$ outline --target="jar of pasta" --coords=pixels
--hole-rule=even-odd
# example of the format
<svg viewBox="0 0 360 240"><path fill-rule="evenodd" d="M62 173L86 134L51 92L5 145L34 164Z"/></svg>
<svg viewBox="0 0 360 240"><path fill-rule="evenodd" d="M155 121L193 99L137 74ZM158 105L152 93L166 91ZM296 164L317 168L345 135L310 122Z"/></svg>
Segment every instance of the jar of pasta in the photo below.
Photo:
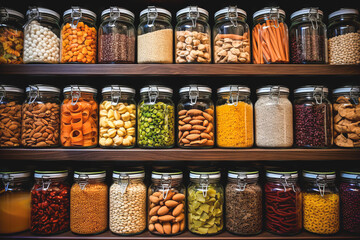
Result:
<svg viewBox="0 0 360 240"><path fill-rule="evenodd" d="M246 23L247 15L245 11L235 6L230 6L222 9L216 12L214 16L215 20L215 25L213 31L213 33L214 63L251 63L250 46L250 30L248 24Z"/></svg>
<svg viewBox="0 0 360 240"><path fill-rule="evenodd" d="M0 122L3 124L0 124L0 147L19 147L21 142L21 117L22 117L21 113L23 98L23 90L19 88L9 85L0 85Z"/></svg>
<svg viewBox="0 0 360 240"><path fill-rule="evenodd" d="M228 172L228 181L225 192L226 222L226 230L232 233L243 235L252 235L260 233L262 230L262 189L258 182L259 175L259 171L255 170L255 171L243 169L239 170L231 171Z"/></svg>
<svg viewBox="0 0 360 240"><path fill-rule="evenodd" d="M336 174L332 171L327 172L309 171L303 171L303 175L305 183L303 191L303 225L304 229L310 232L318 234L336 234L339 230L340 222L339 224L340 212L339 193L335 183Z"/></svg>
<svg viewBox="0 0 360 240"><path fill-rule="evenodd" d="M55 147L59 146L60 126L60 98L59 100L60 89L49 85L35 84L37 85L31 85L26 88L27 97L22 106L22 133L21 142L23 147Z"/></svg>
<svg viewBox="0 0 360 240"><path fill-rule="evenodd" d="M30 212L31 214L30 205L31 200L30 196L31 184L30 171L7 171L5 172L0 172L0 234L12 234L28 230L30 227Z"/></svg>
<svg viewBox="0 0 360 240"><path fill-rule="evenodd" d="M209 15L208 11L204 9L197 6L189 6L178 11L176 15L177 19L177 23L175 33L175 47L176 45L175 55L176 63L211 63L211 45L210 41L211 37L211 30L208 21Z"/></svg>
<svg viewBox="0 0 360 240"><path fill-rule="evenodd" d="M113 183L110 188L109 197L109 227L111 232L122 235L134 235L143 232L146 228L146 209L147 189L144 183L145 174L144 170L129 170L125 171L114 171L112 176L113 178Z"/></svg>
<svg viewBox="0 0 360 240"><path fill-rule="evenodd" d="M297 182L298 180L298 171L266 170L266 183L264 187L265 196L265 229L270 232L281 235L293 235L299 233L302 228L302 197L301 190Z"/></svg>
<svg viewBox="0 0 360 240"><path fill-rule="evenodd" d="M186 189L182 182L183 178L183 173L180 171L172 169L163 169L161 170L154 170L151 175L152 183L149 187L148 192L148 228L150 232L157 235L168 236L180 234L185 231L185 203Z"/></svg>
<svg viewBox="0 0 360 240"><path fill-rule="evenodd" d="M108 188L105 182L106 175L106 171L91 171L87 172L83 171L74 171L74 183L71 188L70 215L70 228L73 233L84 235L88 235L97 234L103 232L107 229L108 219Z"/></svg>
<svg viewBox="0 0 360 240"><path fill-rule="evenodd" d="M220 178L221 176L220 171L213 171L200 170L196 171L190 171L190 183L187 190L188 193L187 197L188 211L188 228L190 232L202 235L212 235L220 233L223 229L224 213L223 209L224 197L224 189L220 182Z"/></svg>
<svg viewBox="0 0 360 240"><path fill-rule="evenodd" d="M211 95L212 91L209 87L201 85L189 85L179 89L180 99L177 109L178 111L178 146L184 148L210 148L214 146L214 105L211 99Z"/></svg>
<svg viewBox="0 0 360 240"><path fill-rule="evenodd" d="M277 7L271 7L269 8L264 8L258 11L253 14L253 22L254 26L252 32L253 45L252 46L253 59L253 63L257 64L278 63L289 63L289 55L288 28L285 22L285 11Z"/></svg>
<svg viewBox="0 0 360 240"><path fill-rule="evenodd" d="M84 9L79 7L73 7L65 11L63 15L63 20L64 22L61 28L61 63L96 63L97 45L96 14L88 9Z"/></svg>
<svg viewBox="0 0 360 240"><path fill-rule="evenodd" d="M253 106L250 97L250 88L239 85L227 85L229 86L222 87L217 90L218 98L216 106L216 141L218 147L231 148L248 148L252 147L254 142L253 123Z"/></svg>
<svg viewBox="0 0 360 240"><path fill-rule="evenodd" d="M96 99L97 90L86 85L71 85L64 88L63 92L64 94L64 99L61 108L61 143L63 147L87 148L92 147L96 147L98 142L98 106Z"/></svg>
<svg viewBox="0 0 360 240"><path fill-rule="evenodd" d="M19 64L23 63L23 46L24 36L22 27L24 23L24 15L17 11L7 8L0 7L0 44L2 51L0 51L0 64Z"/></svg>
<svg viewBox="0 0 360 240"><path fill-rule="evenodd" d="M130 148L135 146L136 142L135 132L136 126L136 103L134 99L135 93L135 89L126 86L112 85L102 89L103 100L100 104L100 110L99 114L100 118L99 123L99 146L105 148Z"/></svg>

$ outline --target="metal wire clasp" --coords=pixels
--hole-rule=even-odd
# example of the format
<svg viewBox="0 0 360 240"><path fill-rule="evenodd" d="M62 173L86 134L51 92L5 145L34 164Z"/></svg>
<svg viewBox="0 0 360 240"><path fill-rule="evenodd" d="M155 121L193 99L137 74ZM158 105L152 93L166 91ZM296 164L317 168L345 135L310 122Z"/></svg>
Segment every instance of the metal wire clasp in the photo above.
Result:
<svg viewBox="0 0 360 240"><path fill-rule="evenodd" d="M121 98L121 89L120 87L116 87L112 85L111 86L111 104L115 106L119 103L119 101Z"/></svg>
<svg viewBox="0 0 360 240"><path fill-rule="evenodd" d="M164 199L166 199L170 189L171 189L172 178L171 175L161 175L160 183L162 188L163 198Z"/></svg>
<svg viewBox="0 0 360 240"><path fill-rule="evenodd" d="M316 104L321 104L323 103L324 95L323 87L320 87L316 86L315 88L314 86L313 95L313 96L316 102Z"/></svg>
<svg viewBox="0 0 360 240"><path fill-rule="evenodd" d="M281 8L278 7L271 7L270 10L270 19L273 19L276 24L277 23L277 25L275 24L273 26L276 28L280 27L279 26L280 13L279 9Z"/></svg>
<svg viewBox="0 0 360 240"><path fill-rule="evenodd" d="M235 86L231 85L230 88L229 97L229 101L231 105L237 106L238 104L240 92L240 88L237 86ZM235 100L234 97L235 93L236 95Z"/></svg>
<svg viewBox="0 0 360 240"><path fill-rule="evenodd" d="M30 104L34 103L37 98L40 94L39 89L39 87L35 85L30 85L29 88L29 99L28 104Z"/></svg>
<svg viewBox="0 0 360 240"><path fill-rule="evenodd" d="M315 31L316 30L318 29L319 15L318 8L317 7L313 7L309 9L308 17L312 25L312 27Z"/></svg>
<svg viewBox="0 0 360 240"><path fill-rule="evenodd" d="M189 17L192 22L192 27L196 27L197 19L198 19L200 15L199 13L198 6L189 6L188 19Z"/></svg>
<svg viewBox="0 0 360 240"><path fill-rule="evenodd" d="M247 183L246 178L247 180L247 175L239 174L238 174L237 179L237 183L240 190L240 191L244 191L246 187Z"/></svg>
<svg viewBox="0 0 360 240"><path fill-rule="evenodd" d="M6 91L4 86L2 85L0 85L0 103L2 103L4 98L6 97Z"/></svg>
<svg viewBox="0 0 360 240"><path fill-rule="evenodd" d="M148 91L149 103L151 104L155 104L157 99L159 95L159 91L157 86L149 86Z"/></svg>
<svg viewBox="0 0 360 240"><path fill-rule="evenodd" d="M325 193L326 186L326 182L325 180L327 179L326 174L324 177L320 177L320 175L317 175L316 179L316 183L318 187L320 195L322 196L320 197L324 197Z"/></svg>
<svg viewBox="0 0 360 240"><path fill-rule="evenodd" d="M199 96L199 90L197 86L193 85L192 84L189 88L189 93L190 105L192 105L196 104L197 100Z"/></svg>
<svg viewBox="0 0 360 240"><path fill-rule="evenodd" d="M153 27L155 21L158 16L157 8L154 6L148 6L147 19L147 24L149 27Z"/></svg>
<svg viewBox="0 0 360 240"><path fill-rule="evenodd" d="M29 13L27 22L23 25L24 30L32 21L36 19L40 20L40 14L38 8L39 7L34 6L30 6L29 9L30 12Z"/></svg>
<svg viewBox="0 0 360 240"><path fill-rule="evenodd" d="M71 90L71 105L76 105L78 101L81 96L80 87L77 85L72 85L70 86Z"/></svg>
<svg viewBox="0 0 360 240"><path fill-rule="evenodd" d="M204 198L207 196L208 189L209 183L209 175L205 174L201 174L203 175L200 175L200 184L202 193Z"/></svg>
<svg viewBox="0 0 360 240"><path fill-rule="evenodd" d="M272 86L270 90L270 96L269 94L270 99L272 99L276 98L277 102L277 104L279 104L280 94L280 86Z"/></svg>
<svg viewBox="0 0 360 240"><path fill-rule="evenodd" d="M72 20L70 25L72 29L76 29L79 22L82 16L81 8L77 6L72 6L71 9L72 7L71 18Z"/></svg>
<svg viewBox="0 0 360 240"><path fill-rule="evenodd" d="M120 11L118 7L110 7L110 20L109 25L110 27L114 27L117 20L118 19L120 18Z"/></svg>
<svg viewBox="0 0 360 240"><path fill-rule="evenodd" d="M238 18L237 5L233 6L229 6L228 9L227 16L232 24L234 28L235 27L238 27L238 23L237 18Z"/></svg>
<svg viewBox="0 0 360 240"><path fill-rule="evenodd" d="M88 183L89 177L87 174L81 174L83 175L79 175L78 179L79 177L79 179L78 183L80 187L81 191L82 189L83 191Z"/></svg>

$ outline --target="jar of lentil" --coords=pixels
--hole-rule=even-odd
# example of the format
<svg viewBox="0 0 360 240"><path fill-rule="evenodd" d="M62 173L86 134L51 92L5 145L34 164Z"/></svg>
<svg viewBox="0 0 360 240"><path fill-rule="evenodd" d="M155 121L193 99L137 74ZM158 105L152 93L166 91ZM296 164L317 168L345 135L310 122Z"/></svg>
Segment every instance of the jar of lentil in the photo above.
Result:
<svg viewBox="0 0 360 240"><path fill-rule="evenodd" d="M360 102L360 86L345 86L333 90L333 113L334 135L334 142L336 146L341 147L349 148L356 147L360 147L360 125L356 123L360 120L360 111L358 111Z"/></svg>
<svg viewBox="0 0 360 240"><path fill-rule="evenodd" d="M71 85L63 88L64 98L61 108L61 143L63 147L85 148L96 147L98 142L98 106L96 99L97 89L85 85Z"/></svg>
<svg viewBox="0 0 360 240"><path fill-rule="evenodd" d="M285 22L285 11L277 7L271 7L269 8L264 8L258 11L253 14L253 24L254 26L252 32L253 46L252 44L253 63L257 64L278 63L289 63L289 51L288 32L288 28Z"/></svg>
<svg viewBox="0 0 360 240"><path fill-rule="evenodd" d="M0 147L19 147L21 140L21 111L23 99L23 90L19 88L9 85L0 85L0 120L2 124L0 124Z"/></svg>
<svg viewBox="0 0 360 240"><path fill-rule="evenodd" d="M254 142L253 123L253 106L250 97L250 88L239 85L227 85L229 86L222 87L217 90L218 98L216 106L216 141L218 147L229 148L248 148L252 147Z"/></svg>
<svg viewBox="0 0 360 240"><path fill-rule="evenodd" d="M189 85L179 89L180 99L177 109L178 111L178 128L179 132L178 137L178 146L184 148L210 148L214 146L214 105L211 99L211 95L212 91L209 87L201 85Z"/></svg>
<svg viewBox="0 0 360 240"><path fill-rule="evenodd" d="M255 104L255 134L256 144L258 147L277 148L285 148L292 147L293 143L293 111L292 104L288 98L289 94L289 88L282 86L266 86L260 88L256 91L258 99Z"/></svg>
<svg viewBox="0 0 360 240"><path fill-rule="evenodd" d="M23 45L24 37L23 30L22 26L24 22L24 15L17 11L7 8L2 7L0 10L0 43L2 51L0 53L0 64L19 64L23 63Z"/></svg>
<svg viewBox="0 0 360 240"><path fill-rule="evenodd" d="M327 62L327 32L326 25L322 21L323 16L323 12L317 8L310 7L312 8L304 8L293 13L290 18L291 19L290 36L290 50L291 62L298 64L302 63L306 64L308 63L323 64Z"/></svg>
<svg viewBox="0 0 360 240"><path fill-rule="evenodd" d="M247 15L245 11L235 6L230 6L222 9L216 12L214 16L215 20L215 25L213 31L213 33L214 63L251 63L250 46L250 30L248 24L246 23Z"/></svg>
<svg viewBox="0 0 360 240"><path fill-rule="evenodd" d="M343 229L348 232L355 233L360 233L360 178L360 172L346 171L341 171L340 195L341 223Z"/></svg>
<svg viewBox="0 0 360 240"><path fill-rule="evenodd" d="M0 234L12 234L28 230L30 227L30 201L31 203L30 192L31 188L30 183L30 171L8 171L6 172L0 172L0 207Z"/></svg>
<svg viewBox="0 0 360 240"><path fill-rule="evenodd" d="M142 170L131 170L127 171L114 171L112 176L113 178L113 183L110 188L109 199L109 227L111 232L122 235L132 235L142 233L146 228L146 203L147 189L144 183L145 172Z"/></svg>
<svg viewBox="0 0 360 240"><path fill-rule="evenodd" d="M342 8L328 15L329 20L328 31L329 63L333 65L356 65L360 64L360 32L359 11L356 9Z"/></svg>
<svg viewBox="0 0 360 240"><path fill-rule="evenodd" d="M140 148L170 148L174 146L175 142L175 128L174 124L175 118L175 109L174 104L171 98L173 93L173 90L167 87L156 85L150 85L140 89L141 99L138 105L138 132L137 136L138 138L137 142Z"/></svg>
<svg viewBox="0 0 360 240"><path fill-rule="evenodd" d="M305 185L304 183L303 196L303 225L304 229L310 232L318 234L334 234L338 232L340 224L339 222L340 214L339 192L335 184L336 173L332 171L328 172L304 171L303 174Z"/></svg>
<svg viewBox="0 0 360 240"><path fill-rule="evenodd" d="M220 178L221 176L220 171L214 171L210 172L205 170L199 170L197 171L190 171L190 183L187 190L188 194L187 196L188 212L188 228L190 232L202 235L212 235L220 233L223 229L223 222L224 214L223 210L224 196L224 189L220 182Z"/></svg>
<svg viewBox="0 0 360 240"><path fill-rule="evenodd" d="M176 15L177 21L175 36L176 38L175 43L176 47L175 54L176 63L211 63L211 45L210 41L211 37L211 30L208 21L209 16L208 11L204 9L197 6L189 6L178 11Z"/></svg>
<svg viewBox="0 0 360 240"><path fill-rule="evenodd" d="M252 235L260 233L262 230L262 189L258 182L259 175L259 171L237 170L228 172L228 181L225 192L226 220L226 230L232 233L243 235Z"/></svg>
<svg viewBox="0 0 360 240"><path fill-rule="evenodd" d="M267 170L266 173L266 179L267 181L264 187L265 197L265 229L270 232L281 235L293 235L299 233L302 228L302 197L301 190L297 182L298 178L298 173L297 171Z"/></svg>
<svg viewBox="0 0 360 240"><path fill-rule="evenodd" d="M29 85L26 89L27 98L26 99L22 106L22 129L21 142L23 147L55 147L59 146L60 126L60 98L59 100L60 89L49 85L35 84L37 85Z"/></svg>
<svg viewBox="0 0 360 240"><path fill-rule="evenodd" d="M135 130L136 128L136 103L134 99L135 93L135 89L126 86L112 85L102 89L103 100L100 104L100 110L99 114L100 118L99 123L99 146L105 148L131 148L135 146L136 142Z"/></svg>
<svg viewBox="0 0 360 240"><path fill-rule="evenodd" d="M30 7L26 14L27 18L27 21L24 27L24 63L60 63L60 28L59 23L60 19L60 15L54 11L49 9L37 7Z"/></svg>
<svg viewBox="0 0 360 240"><path fill-rule="evenodd" d="M137 34L137 59L138 63L173 63L173 28L171 24L172 15L168 10L161 8L153 6L147 6L149 7L140 12L140 23L138 27Z"/></svg>
<svg viewBox="0 0 360 240"><path fill-rule="evenodd" d="M149 187L148 192L148 228L150 232L159 235L168 236L181 234L185 229L185 203L186 189L182 182L183 178L183 174L181 171L170 169L163 169L161 170L154 170L151 175L152 183Z"/></svg>
<svg viewBox="0 0 360 240"><path fill-rule="evenodd" d="M96 63L97 45L96 14L90 10L72 6L74 7L65 11L63 15L63 20L64 22L61 28L61 63Z"/></svg>
<svg viewBox="0 0 360 240"><path fill-rule="evenodd" d="M315 86L309 85L307 86L301 87L294 90L294 114L295 144L297 147L324 148L331 147L333 142L332 133L332 114L331 103L327 98L328 92L328 88L321 86Z"/></svg>
<svg viewBox="0 0 360 240"><path fill-rule="evenodd" d="M69 230L70 214L70 187L67 181L68 172L67 170L57 171L40 171L36 170L34 174L35 183L31 191L31 224L30 229L31 233L41 235L50 235L68 231Z"/></svg>
<svg viewBox="0 0 360 240"><path fill-rule="evenodd" d="M74 183L71 188L70 215L70 228L73 233L84 235L91 235L103 232L107 229L108 217L108 187L105 182L106 175L106 171L91 171L87 172L83 171L74 171Z"/></svg>
<svg viewBox="0 0 360 240"><path fill-rule="evenodd" d="M134 20L135 16L132 12L122 8L115 7L111 7L103 11L101 15L101 23L98 34L99 35L98 52L98 63L135 63L135 34Z"/></svg>

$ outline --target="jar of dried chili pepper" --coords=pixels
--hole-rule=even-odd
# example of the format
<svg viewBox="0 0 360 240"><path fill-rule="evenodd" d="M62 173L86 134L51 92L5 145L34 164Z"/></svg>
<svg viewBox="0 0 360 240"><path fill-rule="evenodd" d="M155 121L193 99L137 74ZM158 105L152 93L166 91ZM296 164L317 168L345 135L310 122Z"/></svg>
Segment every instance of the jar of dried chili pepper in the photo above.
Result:
<svg viewBox="0 0 360 240"><path fill-rule="evenodd" d="M297 182L298 180L298 171L266 170L266 179L267 181L264 187L265 195L265 227L267 231L281 235L293 235L299 233L302 228L302 195L301 190Z"/></svg>
<svg viewBox="0 0 360 240"><path fill-rule="evenodd" d="M68 172L66 169L61 171L35 171L34 175L35 183L31 191L31 222L30 229L31 233L41 235L48 235L61 233L69 230L70 204L70 187L67 181Z"/></svg>

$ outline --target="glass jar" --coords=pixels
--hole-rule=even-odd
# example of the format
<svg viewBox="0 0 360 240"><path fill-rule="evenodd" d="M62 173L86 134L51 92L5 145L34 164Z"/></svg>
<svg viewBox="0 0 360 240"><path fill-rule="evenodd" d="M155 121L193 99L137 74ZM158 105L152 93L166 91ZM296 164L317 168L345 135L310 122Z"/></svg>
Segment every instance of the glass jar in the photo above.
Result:
<svg viewBox="0 0 360 240"><path fill-rule="evenodd" d="M109 227L111 232L123 235L132 235L142 233L146 228L146 203L147 189L144 183L145 172L143 170L137 171L131 170L129 171L114 171L112 176L113 178L113 183L110 188L109 199Z"/></svg>
<svg viewBox="0 0 360 240"><path fill-rule="evenodd" d="M135 93L135 89L126 86L112 85L102 89L103 100L100 104L100 110L99 114L100 118L99 125L99 146L105 148L131 148L135 146L136 142L135 130L136 128L136 103L134 99Z"/></svg>
<svg viewBox="0 0 360 240"><path fill-rule="evenodd" d="M63 147L88 148L97 146L98 140L98 106L96 99L97 90L86 85L71 85L64 88L63 92L64 94L64 99L61 108L61 143Z"/></svg>
<svg viewBox="0 0 360 240"><path fill-rule="evenodd" d="M336 176L335 172L326 172L304 171L303 174L305 185L303 196L303 225L304 229L310 232L318 234L336 234L339 230L339 215L340 211L339 206L339 195L338 190L335 184L335 180Z"/></svg>
<svg viewBox="0 0 360 240"><path fill-rule="evenodd" d="M175 43L176 47L175 54L176 63L211 63L211 47L210 43L211 35L211 31L210 27L208 23L209 14L205 9L194 6L189 6L178 11L176 15L177 19L176 31L175 36L176 38Z"/></svg>
<svg viewBox="0 0 360 240"><path fill-rule="evenodd" d="M174 123L175 119L175 107L171 98L173 93L173 89L158 85L150 85L140 89L141 99L137 107L138 109L138 132L137 136L138 138L137 142L140 148L170 148L174 146L175 142L175 127Z"/></svg>
<svg viewBox="0 0 360 240"><path fill-rule="evenodd" d="M64 170L62 171L35 171L34 177L35 179L35 183L31 191L31 225L30 229L31 233L41 235L50 235L68 231L69 230L70 206L70 187L67 181L68 171Z"/></svg>
<svg viewBox="0 0 360 240"><path fill-rule="evenodd" d="M3 124L0 124L0 147L19 147L21 140L21 111L23 99L23 90L19 88L9 85L0 85L0 122Z"/></svg>
<svg viewBox="0 0 360 240"><path fill-rule="evenodd" d="M267 181L264 187L265 197L265 226L267 231L281 235L293 235L299 233L302 228L302 197L301 190L297 182L298 176L298 171L278 171L266 170L266 177Z"/></svg>
<svg viewBox="0 0 360 240"><path fill-rule="evenodd" d="M230 6L222 9L216 12L214 16L215 20L215 25L213 29L213 38L214 60L215 63L251 63L250 42L250 30L248 24L246 23L247 15L245 11L235 6Z"/></svg>
<svg viewBox="0 0 360 240"><path fill-rule="evenodd" d="M0 64L19 64L23 63L23 45L24 37L23 30L22 26L24 21L24 15L17 11L7 8L0 8L0 45L2 50L0 53Z"/></svg>
<svg viewBox="0 0 360 240"><path fill-rule="evenodd" d="M226 218L226 230L235 234L248 235L259 234L262 230L262 189L258 182L259 175L259 171L236 170L238 171L228 171L228 181L225 192Z"/></svg>
<svg viewBox="0 0 360 240"><path fill-rule="evenodd" d="M84 235L91 235L103 232L107 229L108 217L108 187L105 182L106 175L105 171L90 172L78 171L74 171L74 182L71 188L70 215L70 228L73 233Z"/></svg>
<svg viewBox="0 0 360 240"><path fill-rule="evenodd" d="M332 108L331 104L327 98L328 92L328 88L321 86L314 86L308 85L294 90L294 103L295 145L298 147L323 148L331 147L333 142L332 133Z"/></svg>
<svg viewBox="0 0 360 240"><path fill-rule="evenodd" d="M256 144L258 147L279 148L283 148L292 147L293 143L293 111L292 104L288 98L289 94L289 89L286 87L273 85L275 86L267 86L260 88L256 91L258 98L255 104L255 134Z"/></svg>
<svg viewBox="0 0 360 240"><path fill-rule="evenodd" d="M340 215L341 217L342 230L343 229L348 232L360 234L360 172L342 171L341 174L340 195L341 213Z"/></svg>
<svg viewBox="0 0 360 240"><path fill-rule="evenodd" d="M185 229L185 203L186 189L182 182L183 176L182 171L167 169L161 170L154 170L151 175L152 183L149 187L148 192L148 228L150 232L159 235L164 235L168 236L181 234Z"/></svg>
<svg viewBox="0 0 360 240"><path fill-rule="evenodd" d="M96 63L97 45L96 14L89 10L78 7L73 7L65 11L63 15L63 20L64 22L61 28L61 63Z"/></svg>
<svg viewBox="0 0 360 240"><path fill-rule="evenodd" d="M137 34L137 59L138 63L173 63L173 28L171 24L171 20L172 16L170 12L165 9L152 6L148 6L148 8L141 11L140 16L140 23L138 27Z"/></svg>
<svg viewBox="0 0 360 240"><path fill-rule="evenodd" d="M254 26L252 32L252 36L253 42L252 46L253 58L253 64L280 63L289 63L289 49L288 32L288 28L285 22L285 12L281 9L277 7L271 7L269 8L264 8L258 11L253 14L253 22Z"/></svg>
<svg viewBox="0 0 360 240"><path fill-rule="evenodd" d="M24 27L24 63L60 63L60 28L59 23L60 19L60 15L54 11L45 8L35 7L30 7L26 14L27 18L27 21Z"/></svg>
<svg viewBox="0 0 360 240"><path fill-rule="evenodd" d="M360 32L359 11L355 9L341 8L341 9L330 14L329 15L328 35L329 59L329 63L333 65L356 65L360 64Z"/></svg>
<svg viewBox="0 0 360 240"><path fill-rule="evenodd" d="M59 100L60 89L49 85L35 84L37 85L29 85L26 89L27 98L22 106L22 131L21 142L23 147L55 147L59 146L60 126L60 98Z"/></svg>
<svg viewBox="0 0 360 240"><path fill-rule="evenodd" d="M252 147L254 142L253 123L253 106L250 97L250 88L239 85L231 85L222 87L217 90L218 98L216 106L216 141L218 147L229 148L248 148Z"/></svg>
<svg viewBox="0 0 360 240"><path fill-rule="evenodd" d="M319 64L323 64L327 62L327 32L326 25L322 21L323 16L323 12L317 8L304 8L295 12L291 15L290 40L290 50L291 62L298 64L303 63L305 64L310 63Z"/></svg>
<svg viewBox="0 0 360 240"><path fill-rule="evenodd" d="M135 32L134 21L135 15L131 12L125 9L116 7L111 7L103 11L101 15L101 23L98 34L99 35L98 50L98 63L135 63L135 38L136 34Z"/></svg>
<svg viewBox="0 0 360 240"><path fill-rule="evenodd" d="M0 180L1 178L0 187L0 234L12 234L28 230L30 227L30 201L31 203L30 192L31 187L30 184L30 171L17 171L15 172L0 172Z"/></svg>
<svg viewBox="0 0 360 240"><path fill-rule="evenodd" d="M188 194L187 198L188 210L188 228L190 232L202 235L211 235L220 233L223 229L223 223L224 213L223 209L224 197L224 189L220 182L221 175L219 171L208 172L203 170L197 171L190 171L190 183L187 190Z"/></svg>
<svg viewBox="0 0 360 240"><path fill-rule="evenodd" d="M212 91L209 87L201 85L189 85L179 89L180 99L177 109L178 111L178 146L182 148L210 148L214 146L214 105L211 99L211 95Z"/></svg>
<svg viewBox="0 0 360 240"><path fill-rule="evenodd" d="M360 95L360 86L345 86L333 90L333 112L334 134L334 142L336 146L341 147L349 148L356 147L360 147L360 125L356 123L360 120L360 113L359 109Z"/></svg>

